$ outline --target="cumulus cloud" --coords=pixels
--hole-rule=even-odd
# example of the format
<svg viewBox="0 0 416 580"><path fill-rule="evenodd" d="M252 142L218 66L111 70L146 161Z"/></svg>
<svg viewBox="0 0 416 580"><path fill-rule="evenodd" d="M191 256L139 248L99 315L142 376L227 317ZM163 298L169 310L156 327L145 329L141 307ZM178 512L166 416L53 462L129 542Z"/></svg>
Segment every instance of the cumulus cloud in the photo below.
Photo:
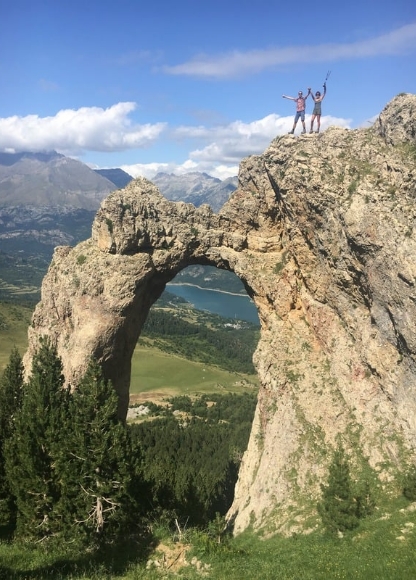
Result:
<svg viewBox="0 0 416 580"><path fill-rule="evenodd" d="M244 157L262 153L276 136L286 134L293 126L293 116L281 117L274 113L261 119L248 123L237 121L224 125L211 128L203 126L181 126L171 131L170 137L180 140L186 139L195 140L200 146L189 153L189 157L183 164L167 163L157 163L126 165L121 168L134 177L143 176L151 179L159 172L172 173L178 175L192 171L205 172L215 177L222 179L237 175L239 164ZM351 120L329 116L321 116L321 131L332 125L346 128L350 128ZM309 127L310 115L306 115L306 122Z"/></svg>
<svg viewBox="0 0 416 580"><path fill-rule="evenodd" d="M174 163L157 163L122 165L121 168L130 175L135 178L141 176L145 177L150 180L158 173L162 172L171 174L180 175L192 172L205 172L212 176L223 180L238 175L239 164L232 165L211 163L211 161L203 162L195 162L189 159L182 164Z"/></svg>
<svg viewBox="0 0 416 580"><path fill-rule="evenodd" d="M236 175L241 159L249 155L262 153L272 139L289 131L293 122L293 115L284 117L275 114L247 123L238 120L231 123L218 124L214 126L182 126L169 128L166 123L146 124L140 125L134 124L129 116L137 108L134 102L122 102L105 109L97 107L83 108L76 110L62 110L54 116L42 118L36 115L21 117L16 116L0 119L0 151L9 152L54 150L69 156L79 157L86 151L110 152L132 150L148 147L163 135L166 141L176 144L186 142L189 146L189 152L183 163L165 162L142 163L122 166L125 171L134 177L141 175L150 178L162 171L179 175L193 171L205 172L222 179ZM320 119L323 130L331 124L349 128L350 120L324 116Z"/></svg>
<svg viewBox="0 0 416 580"><path fill-rule="evenodd" d="M68 109L59 111L55 116L41 118L35 114L22 117L16 116L5 118L0 118L0 151L36 151L55 150L66 155L80 155L86 150L103 152L116 151L147 147L157 139L166 127L166 123L146 124L140 125L132 123L129 114L136 109L136 104L132 102L122 102L105 109L97 107L84 107L77 110Z"/></svg>
<svg viewBox="0 0 416 580"><path fill-rule="evenodd" d="M172 66L163 66L163 71L172 75L181 75L211 78L226 78L243 76L259 72L269 68L299 62L326 62L350 59L355 59L408 53L416 49L416 23L412 23L382 35L370 39L358 41L351 43L330 43L313 46L299 46L247 51L235 51L218 56L200 55L187 62Z"/></svg>
<svg viewBox="0 0 416 580"><path fill-rule="evenodd" d="M179 127L175 132L178 137L190 137L207 143L204 147L196 149L190 152L190 159L196 162L225 163L238 164L243 157L263 152L273 138L288 132L293 127L293 115L282 117L276 114L271 114L261 119L248 123L236 121L227 125L212 128L198 127ZM321 123L322 130L332 125L349 128L352 120L327 116L321 116ZM310 120L310 115L306 115L306 122Z"/></svg>

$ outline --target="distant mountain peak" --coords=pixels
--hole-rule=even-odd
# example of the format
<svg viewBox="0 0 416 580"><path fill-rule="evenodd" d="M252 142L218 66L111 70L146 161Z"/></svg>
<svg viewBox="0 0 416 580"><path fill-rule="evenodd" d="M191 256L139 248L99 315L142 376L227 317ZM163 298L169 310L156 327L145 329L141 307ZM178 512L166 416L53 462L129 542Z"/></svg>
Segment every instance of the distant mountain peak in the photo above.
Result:
<svg viewBox="0 0 416 580"><path fill-rule="evenodd" d="M204 172L196 172L196 171L180 175L170 174L163 172L159 172L151 181L158 187L160 191L168 200L175 201L183 201L191 203L197 207L205 203L211 206L213 210L217 212L229 198L231 193L237 188L237 177L227 179L223 181Z"/></svg>
<svg viewBox="0 0 416 580"><path fill-rule="evenodd" d="M79 161L60 154L55 151L48 152L36 152L0 153L0 207L20 206L43 207L63 207L80 208L90 210L98 209L101 202L115 187L113 183L104 177L96 173L85 164Z"/></svg>
<svg viewBox="0 0 416 580"><path fill-rule="evenodd" d="M113 183L119 188L123 188L127 185L132 181L133 177L123 170L119 168L109 168L105 169L94 169L95 172L104 177Z"/></svg>

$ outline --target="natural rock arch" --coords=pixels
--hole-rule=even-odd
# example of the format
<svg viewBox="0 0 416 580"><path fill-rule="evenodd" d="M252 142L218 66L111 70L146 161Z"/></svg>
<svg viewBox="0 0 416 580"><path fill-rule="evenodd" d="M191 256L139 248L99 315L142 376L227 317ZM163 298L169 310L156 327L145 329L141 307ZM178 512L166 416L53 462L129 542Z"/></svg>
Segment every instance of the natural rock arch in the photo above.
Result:
<svg viewBox="0 0 416 580"><path fill-rule="evenodd" d="M211 264L237 273L258 308L262 334L254 358L261 386L249 447L244 457L231 513L237 532L251 524L282 530L297 508L316 498L327 465L328 451L340 436L358 466L367 462L384 482L393 481L398 469L414 452L416 440L416 305L415 176L416 95L400 95L387 106L373 128L357 130L331 128L320 135L276 138L262 156L249 157L241 163L238 189L217 215L209 207L167 202L150 182L142 178L108 196L95 217L91 239L73 248L58 248L42 285L42 299L34 314L25 361L27 369L40 335L48 334L57 345L68 381L75 384L91 355L98 357L120 396L120 414L127 409L131 354L151 304L159 297L167 282L188 264Z"/></svg>
<svg viewBox="0 0 416 580"><path fill-rule="evenodd" d="M84 371L91 355L102 363L106 377L111 379L119 396L121 417L126 415L128 402L131 357L151 305L159 298L165 287L183 268L193 264L210 265L236 272L245 284L248 294L255 299L252 276L242 273L241 255L247 242L241 228L230 227L231 219L215 215L207 205L197 209L192 204L168 202L152 183L144 179L138 179L125 189L114 192L103 203L94 221L91 239L72 248L66 247L57 248L42 287L42 300L35 311L32 326L29 330L30 346L26 360L33 354L39 336L48 335L57 346L63 361L66 378L70 384L75 384Z"/></svg>

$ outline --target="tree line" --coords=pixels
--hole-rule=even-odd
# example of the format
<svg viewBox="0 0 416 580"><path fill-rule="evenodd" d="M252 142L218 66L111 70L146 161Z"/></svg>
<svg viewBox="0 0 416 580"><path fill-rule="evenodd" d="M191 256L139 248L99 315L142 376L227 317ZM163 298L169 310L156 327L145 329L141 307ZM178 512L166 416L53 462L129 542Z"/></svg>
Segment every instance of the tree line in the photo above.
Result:
<svg viewBox="0 0 416 580"><path fill-rule="evenodd" d="M169 407L152 405L151 409L152 415L160 417L155 421L146 421L130 426L134 444L142 449L143 469L143 480L148 486L149 493L148 498L153 509L160 513L171 513L180 518L187 518L192 525L204 525L215 518L216 513L224 515L231 505L241 457L247 446L257 399L256 393L248 393L241 395L232 394L222 395L204 395L194 400L186 396L174 397L169 400Z"/></svg>
<svg viewBox="0 0 416 580"><path fill-rule="evenodd" d="M17 350L13 350L0 382L0 530L16 540L32 541L44 545L68 541L75 547L101 548L109 543L125 540L127 534L142 533L152 518L166 514L176 517L185 517L197 525L205 523L218 512L224 515L231 503L240 459L247 444L255 405L255 395L217 397L212 400L172 400L169 413L138 425L128 425L117 418L117 396L111 384L103 378L100 366L92 359L83 378L70 389L65 387L62 365L55 348L45 338L33 358L30 378L24 381L22 360ZM175 412L185 406L189 409L178 421ZM154 415L162 412L153 408Z"/></svg>
<svg viewBox="0 0 416 580"><path fill-rule="evenodd" d="M194 323L183 319L179 314L160 309L151 309L142 330L142 337L147 337L153 339L155 345L163 351L177 354L207 364L212 364L230 371L252 374L256 373L252 361L253 354L258 342L258 332L252 326L247 324L245 328L221 327L211 328L205 324Z"/></svg>
<svg viewBox="0 0 416 580"><path fill-rule="evenodd" d="M41 543L58 540L97 546L114 537L119 529L127 525L130 517L127 506L136 501L133 491L135 479L134 458L127 430L117 418L117 396L110 384L103 379L100 367L93 360L73 394L65 388L61 362L54 347L44 340L33 359L32 370L28 383L24 383L22 361L17 351L13 351L0 383L0 510L1 524L10 530L15 538L32 540Z"/></svg>
<svg viewBox="0 0 416 580"><path fill-rule="evenodd" d="M65 388L61 361L54 347L45 339L34 356L30 378L25 383L21 356L14 349L0 381L0 532L18 541L22 540L44 545L65 542L91 550L126 541L126 537L149 529L149 522L159 518L185 519L195 526L205 526L227 512L232 502L240 461L247 444L256 403L256 393L217 395L204 395L196 399L183 396L171 398L166 407L148 403L150 417L132 426L120 421L117 415L117 396L111 384L103 378L100 366L92 359L84 376L73 389ZM348 458L340 444L335 451L330 465L327 483L321 486L322 496L317 508L325 528L333 534L357 528L360 519L374 511L374 480L352 481ZM413 502L416 497L416 469L412 465L403 478L403 494Z"/></svg>

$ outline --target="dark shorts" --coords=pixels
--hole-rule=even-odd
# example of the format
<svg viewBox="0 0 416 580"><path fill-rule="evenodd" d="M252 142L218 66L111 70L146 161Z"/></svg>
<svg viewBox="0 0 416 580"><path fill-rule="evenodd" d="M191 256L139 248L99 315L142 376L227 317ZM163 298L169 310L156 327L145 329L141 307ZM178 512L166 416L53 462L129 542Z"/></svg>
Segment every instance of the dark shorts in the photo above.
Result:
<svg viewBox="0 0 416 580"><path fill-rule="evenodd" d="M302 122L303 121L305 120L305 110L301 111L297 111L296 113L294 122L296 123L299 119L300 117Z"/></svg>

